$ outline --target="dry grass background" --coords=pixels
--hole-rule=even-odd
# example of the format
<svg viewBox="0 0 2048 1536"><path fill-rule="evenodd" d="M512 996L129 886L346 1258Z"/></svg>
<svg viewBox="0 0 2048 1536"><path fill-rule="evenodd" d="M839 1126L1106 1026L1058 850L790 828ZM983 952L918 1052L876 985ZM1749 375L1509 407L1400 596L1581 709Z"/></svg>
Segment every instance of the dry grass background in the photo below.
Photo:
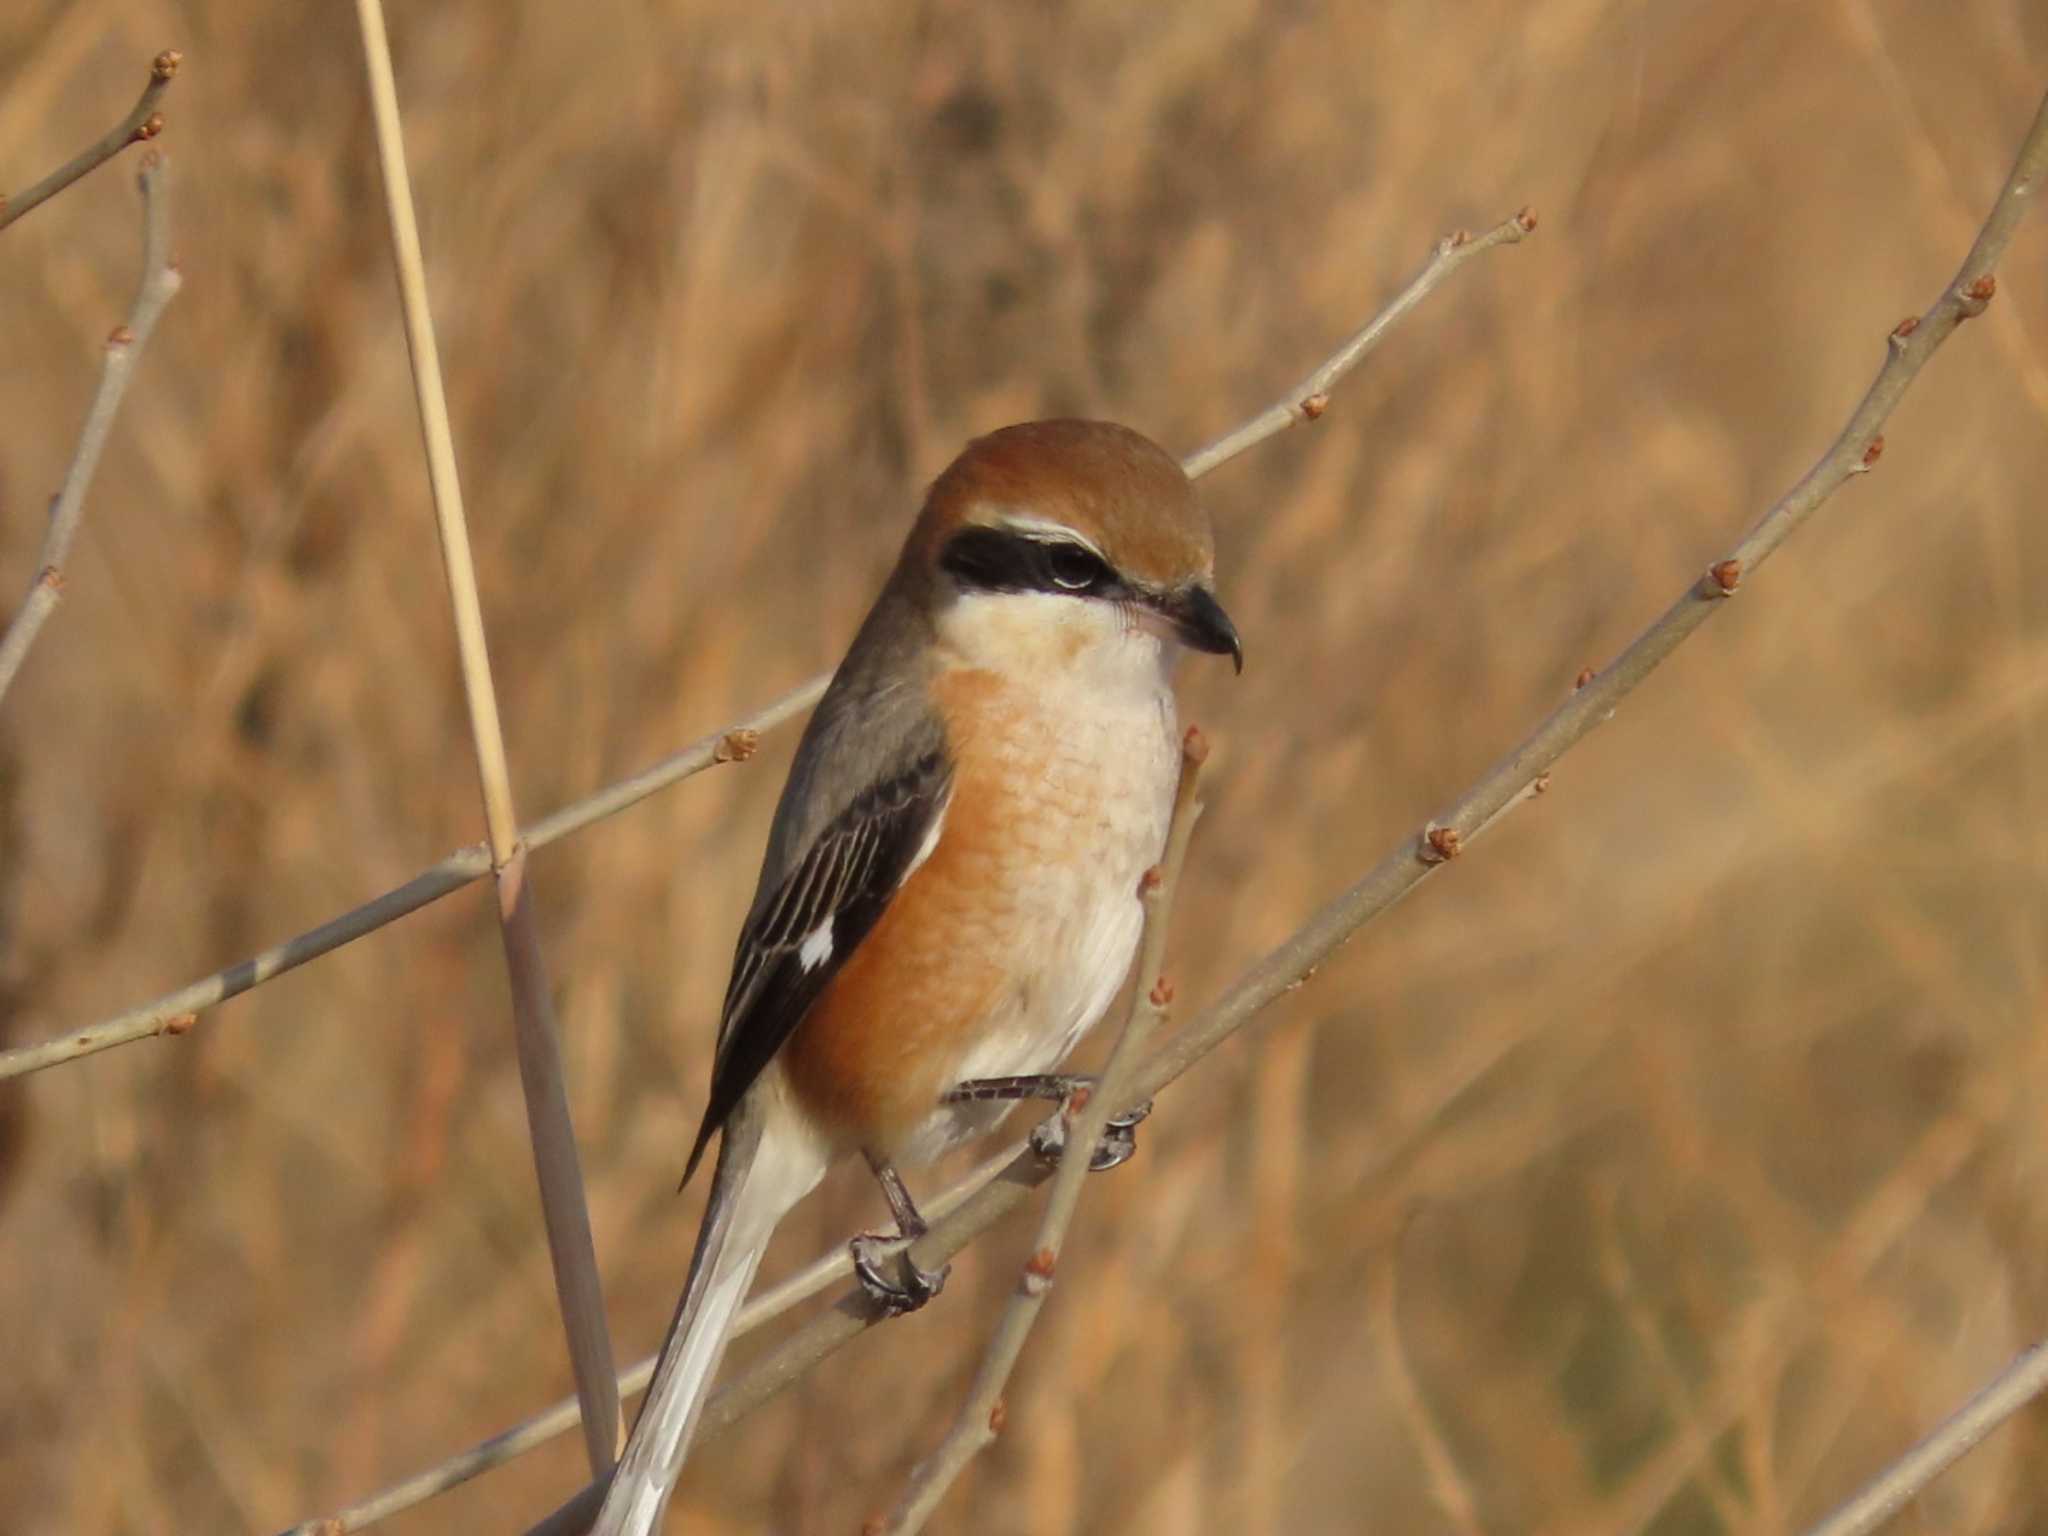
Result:
<svg viewBox="0 0 2048 1536"><path fill-rule="evenodd" d="M529 818L651 760L829 663L846 642L926 479L968 434L1035 413L1115 415L1183 451L1273 397L1409 272L1434 234L1537 204L1541 235L1460 275L1344 390L1330 416L1206 481L1248 669L1189 668L1188 709L1223 745L1175 936L1181 997L1197 1000L1440 805L1650 617L1822 448L1879 360L1883 333L1954 270L2048 78L2048 14L2025 0L1132 6L496 4L398 4L393 34L516 785ZM1816 1515L2048 1326L2048 878L2046 225L2036 215L2005 264L1997 303L1946 350L1891 425L1888 454L1501 830L1161 1103L1136 1164L1091 1189L1055 1302L1024 1361L1004 1436L939 1517L947 1531L1783 1532ZM481 832L347 7L25 0L0 13L0 185L31 180L127 107L156 48L185 49L168 135L187 277L116 433L61 607L0 719L0 1008L17 1043L145 998L359 901ZM0 1099L0 1529L29 1532L267 1530L366 1493L566 1391L486 888L473 889L157 1041L35 1077ZM701 1192L673 1197L729 954L793 731L542 856L535 869L618 1347L652 1348L682 1277ZM697 1460L681 1529L852 1531L942 1432L1017 1256L1014 1226L961 1263L943 1306L870 1336ZM105 171L0 238L0 591L17 591L134 266L137 218L127 171ZM2048 1530L2048 1426L2037 1409L1940 1484L1901 1530ZM512 1530L582 1480L574 1437L392 1524L393 1531ZM791 1221L776 1271L878 1216L851 1172Z"/></svg>

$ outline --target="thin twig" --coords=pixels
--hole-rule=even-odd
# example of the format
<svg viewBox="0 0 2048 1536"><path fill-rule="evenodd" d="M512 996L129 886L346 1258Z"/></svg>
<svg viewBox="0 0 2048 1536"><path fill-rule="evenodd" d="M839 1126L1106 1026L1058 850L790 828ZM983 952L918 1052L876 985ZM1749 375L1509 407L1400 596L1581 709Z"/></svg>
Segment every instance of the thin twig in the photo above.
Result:
<svg viewBox="0 0 2048 1536"><path fill-rule="evenodd" d="M1197 478L1290 427L1319 419L1328 407L1330 390L1381 342L1387 332L1463 264L1498 245L1518 243L1537 227L1535 210L1526 207L1478 237L1461 230L1438 240L1424 266L1385 308L1295 388L1262 413L1184 458L1181 465L1190 478Z"/></svg>
<svg viewBox="0 0 2048 1536"><path fill-rule="evenodd" d="M190 1029L199 1011L243 992L295 966L363 936L483 876L490 868L486 848L461 850L398 888L252 958L101 1022L46 1041L0 1053L0 1080L56 1065L118 1045ZM1325 393L1429 293L1469 258L1498 244L1517 242L1535 227L1535 213L1527 209L1479 238L1445 237L1425 269L1308 377ZM525 832L528 847L536 847L623 809L711 763L701 743L652 769L563 809ZM1302 398L1298 391L1180 462L1191 478L1198 478L1297 421L1312 419L1292 403ZM820 674L754 716L705 739L712 743L744 742L742 753L752 750L753 738L801 712L821 695L830 674Z"/></svg>
<svg viewBox="0 0 2048 1536"><path fill-rule="evenodd" d="M1090 1094L1065 1134L1065 1146L1033 1244L954 1424L934 1453L916 1468L885 1528L885 1536L917 1536L968 1463L997 1438L1003 1420L1003 1392L1049 1294L1092 1156L1113 1108L1123 1103L1136 1062L1171 1003L1172 987L1162 971L1173 900L1195 820L1199 817L1198 783L1209 750L1200 730L1190 727L1184 737L1181 770L1164 853L1141 887L1144 921L1131 1008L1095 1092Z"/></svg>
<svg viewBox="0 0 2048 1536"><path fill-rule="evenodd" d="M142 272L126 320L111 332L105 345L100 380L61 488L53 502L36 569L25 596L0 641L0 699L5 696L42 627L60 600L65 562L82 521L85 500L114 421L145 346L162 313L181 286L181 273L170 253L168 164L153 150L144 159L138 177L143 204Z"/></svg>
<svg viewBox="0 0 2048 1536"><path fill-rule="evenodd" d="M492 873L488 846L478 843L457 850L403 884L309 930L175 990L66 1035L0 1053L0 1080L23 1075L145 1038L182 1035L197 1024L199 1013L385 926ZM786 694L753 716L703 738L639 774L561 808L522 830L518 841L530 851L544 847L632 805L667 786L721 763L743 761L753 754L759 735L808 710L822 692L827 679L818 677Z"/></svg>
<svg viewBox="0 0 2048 1536"><path fill-rule="evenodd" d="M1928 312L1893 329L1885 363L1832 446L1803 478L1766 512L1729 559L1717 563L1605 670L1588 679L1519 746L1484 775L1448 814L1402 844L1244 973L1220 998L1146 1057L1123 1109L1158 1093L1281 996L1296 989L1366 922L1384 912L1467 846L1508 808L1542 789L1551 766L1598 725L1843 482L1876 462L1882 425L1930 357L1964 319L1981 313L1996 289L1991 276L2048 164L2048 98L2044 98L2013 167L1961 269ZM699 1431L701 1441L765 1402L887 1315L862 1292L853 1289L709 1397ZM912 1246L909 1259L923 1269L940 1267L1020 1204L1048 1174L1026 1143L1016 1143L1007 1168ZM565 1536L586 1526L602 1489L586 1489L529 1532L529 1536Z"/></svg>
<svg viewBox="0 0 2048 1536"><path fill-rule="evenodd" d="M1865 1536L1879 1528L1980 1441L2048 1389L2048 1341L2022 1354L1945 1422L1809 1532L1807 1536Z"/></svg>
<svg viewBox="0 0 2048 1536"><path fill-rule="evenodd" d="M3 229L119 153L130 144L152 140L160 134L165 122L156 105L179 69L183 57L177 49L165 49L152 60L149 79L134 106L122 120L69 161L26 190L12 196L0 195L0 229Z"/></svg>
<svg viewBox="0 0 2048 1536"><path fill-rule="evenodd" d="M549 1250L593 1475L610 1468L622 1431L616 1376L547 979L518 830L430 312L381 0L358 0L357 8L408 346L475 751L513 1004L515 1042Z"/></svg>
<svg viewBox="0 0 2048 1536"><path fill-rule="evenodd" d="M492 1438L468 1448L402 1483L331 1517L332 1524L315 1521L293 1529L301 1534L356 1531L492 1468L566 1430L575 1420L566 1403L559 1403ZM1526 208L1511 221L1518 233L1491 231L1482 240L1457 242L1454 248L1463 253L1443 266L1436 259L1309 377L1330 387L1463 261L1496 244L1520 239L1535 227L1535 214ZM836 1247L791 1281L758 1295L738 1317L735 1333L757 1326L816 1294L827 1284L850 1273L851 1266L843 1247ZM1287 406L1284 401L1257 414L1242 427L1182 460L1183 470L1196 479L1284 429ZM1019 1167L1014 1146L996 1156L932 1203L927 1213L943 1226L946 1213L964 1206L998 1178L1015 1182ZM564 819L573 813L582 818L554 833L559 836L632 803L670 781L651 782L658 769L627 784L645 786L615 805L598 805L612 790L558 813ZM90 1047L95 1049L160 1032L157 1027L139 1028L175 1002L179 1007L199 1007L219 999L208 996L192 1002L176 994L109 1023L123 1025L130 1033ZM602 1478L553 1515L544 1528L563 1531L587 1527L601 1499L606 1480ZM763 732L776 722L766 717L785 708L792 715L816 700L829 679L822 674L747 724ZM68 1058L68 1039L0 1055L0 1080L9 1075L10 1058L32 1050L51 1054L36 1067ZM1016 1194L959 1239L959 1248L1020 1201L1038 1181L1034 1178L1016 1185ZM643 1389L657 1359L650 1354L621 1376L622 1390L628 1394ZM745 1409L715 1392L706 1405L707 1416L722 1412L719 1424L728 1423ZM358 929L326 946L330 948L392 919L388 916L375 923L365 917ZM855 1320L845 1334L826 1345L819 1357L868 1325ZM858 1319L859 1313L843 1300L830 1316ZM409 911L435 898L435 891L403 909ZM1028 1160L1034 1169L1044 1166L1033 1154ZM194 985L209 989L218 977ZM293 958L294 965L322 950ZM1271 423L1254 434L1255 423ZM528 836L538 843L538 828ZM469 873L461 883L478 876Z"/></svg>

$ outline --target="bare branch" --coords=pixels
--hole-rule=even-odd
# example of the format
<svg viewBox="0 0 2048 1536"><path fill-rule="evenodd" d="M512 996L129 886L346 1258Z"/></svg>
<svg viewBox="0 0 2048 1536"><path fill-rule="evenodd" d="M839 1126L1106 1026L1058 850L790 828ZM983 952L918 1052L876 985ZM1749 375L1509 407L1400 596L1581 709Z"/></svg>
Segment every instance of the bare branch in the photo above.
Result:
<svg viewBox="0 0 2048 1536"><path fill-rule="evenodd" d="M376 929L481 877L490 867L485 849L464 849L392 891L246 961L94 1025L54 1039L0 1053L0 1080L56 1065L115 1046L166 1033L164 1021L207 1008ZM1185 472L1195 479L1294 423L1321 414L1320 403L1311 412L1299 402L1321 398L1459 265L1496 244L1517 242L1535 228L1535 214L1528 208L1481 237L1446 236L1423 271L1289 395L1181 462ZM653 769L563 809L527 830L524 841L534 848L623 809L709 764L701 742ZM751 717L708 739L735 758L750 754L757 735L803 711L821 695L830 674L821 674Z"/></svg>
<svg viewBox="0 0 2048 1536"><path fill-rule="evenodd" d="M1477 237L1461 230L1438 240L1424 266L1385 308L1288 394L1258 415L1181 460L1183 471L1196 479L1290 427L1319 419L1328 407L1330 390L1382 341L1386 333L1463 264L1498 245L1518 243L1537 228L1537 215L1528 207Z"/></svg>
<svg viewBox="0 0 2048 1536"><path fill-rule="evenodd" d="M105 345L100 381L63 483L52 504L34 578L0 642L0 698L4 698L26 656L61 595L64 566L82 520L85 499L115 419L142 352L161 315L182 284L181 273L170 254L168 165L154 150L145 157L138 178L144 205L142 275L125 321L111 332Z"/></svg>
<svg viewBox="0 0 2048 1536"><path fill-rule="evenodd" d="M2040 1343L2020 1356L1945 1422L1827 1518L1808 1532L1808 1536L1866 1536L1880 1527L1979 1442L2048 1389L2048 1343Z"/></svg>
<svg viewBox="0 0 2048 1536"><path fill-rule="evenodd" d="M0 1053L0 1080L30 1073L137 1040L189 1031L198 1013L381 928L492 873L488 848L478 843L452 853L407 882L309 930L150 1001L60 1037ZM661 789L721 763L743 761L751 753L756 736L809 709L824 688L825 679L819 677L791 691L748 719L704 737L640 774L575 802L524 828L518 841L530 851L548 845L626 808Z"/></svg>
<svg viewBox="0 0 2048 1536"><path fill-rule="evenodd" d="M1196 790L1209 747L1199 731L1191 727L1184 736L1181 771L1166 846L1159 865L1148 872L1143 888L1144 923L1131 1008L1096 1089L1067 1131L1063 1155L1030 1251L952 1428L933 1454L917 1467L885 1529L885 1536L917 1536L968 1463L998 1437L1004 1412L1002 1395L1051 1288L1066 1235L1077 1207L1093 1150L1103 1133L1112 1109L1125 1102L1134 1065L1171 1002L1172 988L1162 971L1172 904L1195 820L1201 812Z"/></svg>
<svg viewBox="0 0 2048 1536"><path fill-rule="evenodd" d="M179 50L165 49L152 62L149 79L134 106L122 120L69 161L26 190L12 196L0 195L0 229L3 229L119 153L125 146L157 138L165 124L156 104L176 74L183 59Z"/></svg>
<svg viewBox="0 0 2048 1536"><path fill-rule="evenodd" d="M550 1255L593 1475L610 1468L623 1431L615 1371L549 990L518 831L430 311L381 0L358 0L357 9L410 357L449 595L454 615L512 995L516 1049Z"/></svg>

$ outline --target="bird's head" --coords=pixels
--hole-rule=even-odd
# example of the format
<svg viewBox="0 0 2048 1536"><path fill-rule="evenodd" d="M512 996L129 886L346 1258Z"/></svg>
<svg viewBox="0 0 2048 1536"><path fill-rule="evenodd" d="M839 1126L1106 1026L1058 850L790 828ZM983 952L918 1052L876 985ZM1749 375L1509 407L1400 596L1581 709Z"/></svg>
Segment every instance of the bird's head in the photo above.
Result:
<svg viewBox="0 0 2048 1536"><path fill-rule="evenodd" d="M1214 543L1208 518L1177 461L1146 437L1114 423L1050 419L1005 428L972 441L933 484L905 555L929 574L942 638L975 661L1126 670L1134 663L1169 663L1179 646L1230 657L1242 670L1242 647L1237 631L1213 593Z"/></svg>

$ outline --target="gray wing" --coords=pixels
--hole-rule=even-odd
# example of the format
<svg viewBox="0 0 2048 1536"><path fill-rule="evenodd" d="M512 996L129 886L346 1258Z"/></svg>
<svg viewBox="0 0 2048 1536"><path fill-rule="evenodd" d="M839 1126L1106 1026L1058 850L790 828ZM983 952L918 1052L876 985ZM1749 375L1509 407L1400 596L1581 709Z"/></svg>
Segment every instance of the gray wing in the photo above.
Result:
<svg viewBox="0 0 2048 1536"><path fill-rule="evenodd" d="M779 805L754 903L742 928L723 1007L709 1100L683 1176L686 1183L710 1141L893 899L939 822L953 779L940 723L924 708L922 688L907 688L891 647L868 640L899 593L891 583L807 728Z"/></svg>

